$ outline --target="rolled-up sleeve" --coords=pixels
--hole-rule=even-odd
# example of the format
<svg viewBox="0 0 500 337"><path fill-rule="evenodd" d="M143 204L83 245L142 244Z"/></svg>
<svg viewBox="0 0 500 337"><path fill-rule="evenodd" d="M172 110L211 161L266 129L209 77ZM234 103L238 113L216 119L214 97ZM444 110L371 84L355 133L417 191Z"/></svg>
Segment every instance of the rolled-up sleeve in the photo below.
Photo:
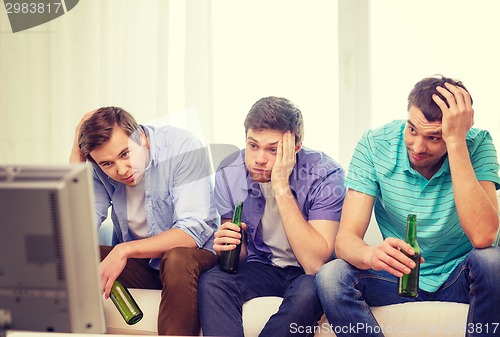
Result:
<svg viewBox="0 0 500 337"><path fill-rule="evenodd" d="M194 140L190 139L183 143L179 154L170 160L172 160L171 166L174 171L173 177L172 200L174 212L173 219L173 228L178 228L184 231L194 239L198 247L204 247L207 242L211 239L217 226L217 218L213 196L213 187L210 164L207 150Z"/></svg>

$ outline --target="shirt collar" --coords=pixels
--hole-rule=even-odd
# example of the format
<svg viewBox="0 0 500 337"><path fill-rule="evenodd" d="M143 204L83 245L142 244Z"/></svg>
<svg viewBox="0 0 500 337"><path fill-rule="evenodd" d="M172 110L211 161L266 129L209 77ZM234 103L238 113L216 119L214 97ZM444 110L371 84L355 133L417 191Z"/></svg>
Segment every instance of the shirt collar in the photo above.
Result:
<svg viewBox="0 0 500 337"><path fill-rule="evenodd" d="M141 125L140 125L149 141L149 158L150 156L149 162L146 166L146 172L152 165L156 165L158 161L156 149L156 146L155 135L152 128L147 126Z"/></svg>

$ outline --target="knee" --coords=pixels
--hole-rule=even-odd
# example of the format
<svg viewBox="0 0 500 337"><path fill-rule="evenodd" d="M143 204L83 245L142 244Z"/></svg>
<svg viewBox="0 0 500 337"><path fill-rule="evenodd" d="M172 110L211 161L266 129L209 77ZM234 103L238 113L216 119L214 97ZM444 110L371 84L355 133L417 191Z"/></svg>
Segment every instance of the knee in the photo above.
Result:
<svg viewBox="0 0 500 337"><path fill-rule="evenodd" d="M317 298L317 293L315 283L315 275L301 275L292 283L288 289L288 292L294 296L296 303L305 303L313 299Z"/></svg>
<svg viewBox="0 0 500 337"><path fill-rule="evenodd" d="M219 289L224 290L224 288L229 289L232 283L226 273L220 271L218 267L216 266L202 274L200 277L198 288L198 292L203 296L205 294L211 294L218 291Z"/></svg>
<svg viewBox="0 0 500 337"><path fill-rule="evenodd" d="M317 288L319 292L336 293L340 290L346 287L348 282L347 278L350 274L351 267L348 263L341 259L336 259L326 264L321 268L316 276L315 282Z"/></svg>
<svg viewBox="0 0 500 337"><path fill-rule="evenodd" d="M469 260L472 265L484 268L489 271L490 274L495 274L491 272L496 272L496 275L500 276L500 247L493 246L488 248L480 249L473 249L469 254Z"/></svg>
<svg viewBox="0 0 500 337"><path fill-rule="evenodd" d="M190 279L198 279L197 262L193 252L195 248L177 247L166 251L161 259L160 268L161 277L164 283L168 281L170 283L178 281L179 282L184 282Z"/></svg>

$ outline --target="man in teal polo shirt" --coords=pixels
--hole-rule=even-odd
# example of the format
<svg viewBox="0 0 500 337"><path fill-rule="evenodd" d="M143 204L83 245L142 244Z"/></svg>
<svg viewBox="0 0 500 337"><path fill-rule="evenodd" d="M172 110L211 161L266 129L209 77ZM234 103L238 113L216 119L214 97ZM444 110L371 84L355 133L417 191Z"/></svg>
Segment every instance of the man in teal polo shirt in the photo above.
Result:
<svg viewBox="0 0 500 337"><path fill-rule="evenodd" d="M500 290L500 247L493 247L499 224L496 190L500 189L499 166L495 147L489 133L472 127L474 115L470 94L461 82L446 77L430 77L417 83L408 97L408 120L388 123L379 129L367 131L358 143L349 168L346 184L348 188L336 243L337 259L323 266L316 278L320 299L328 319L338 336L360 335L367 336L383 336L383 331L370 310L370 306L380 306L411 301L443 301L469 303L468 321L464 328L468 336L489 336L500 332ZM406 218L409 213L416 213L418 222L418 241L422 253L419 290L416 298L399 297L397 293L398 278L409 273L416 264L402 252L413 255L414 251L405 241ZM384 240L378 247L367 245L363 240L373 210ZM347 329L354 326L360 329Z"/></svg>

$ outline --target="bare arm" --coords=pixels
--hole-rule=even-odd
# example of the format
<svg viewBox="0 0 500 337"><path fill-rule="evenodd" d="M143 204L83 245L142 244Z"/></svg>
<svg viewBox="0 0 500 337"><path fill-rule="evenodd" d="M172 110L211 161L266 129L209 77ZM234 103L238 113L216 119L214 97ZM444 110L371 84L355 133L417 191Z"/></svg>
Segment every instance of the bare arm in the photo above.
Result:
<svg viewBox="0 0 500 337"><path fill-rule="evenodd" d="M113 283L123 270L129 258L161 258L165 252L176 247L190 247L195 248L197 246L193 238L183 231L177 228L173 228L155 236L139 240L135 240L118 244L113 249L104 260L100 263L100 270L102 286L105 292L105 297L108 297Z"/></svg>
<svg viewBox="0 0 500 337"><path fill-rule="evenodd" d="M451 173L455 201L460 222L462 227L475 248L484 248L490 246L495 240L499 224L498 213L498 207L494 183L487 181L478 181L473 168L466 143L466 134L473 124L474 113L469 93L462 88L446 83L446 89L438 86L437 90L448 100L449 108L436 94L433 98L443 112L442 129L443 139L446 143Z"/></svg>
<svg viewBox="0 0 500 337"><path fill-rule="evenodd" d="M290 132L286 132L278 143L276 158L273 169L271 179L271 183L284 229L291 247L298 261L304 269L307 274L315 274L323 264L330 260L334 252L335 238L338 227L338 222L325 220L306 221L291 191L289 184L289 177L295 165L296 152L300 149L300 145L295 145L294 137Z"/></svg>
<svg viewBox="0 0 500 337"><path fill-rule="evenodd" d="M321 267L324 264L330 260L333 254L335 245L335 237L337 233L339 222L323 220L316 220L306 221L295 200L291 192L275 196L281 218L288 240L296 258L307 274L315 274Z"/></svg>
<svg viewBox="0 0 500 337"><path fill-rule="evenodd" d="M414 266L413 262L400 251L404 250L412 256L414 252L408 244L401 239L393 238L388 238L376 247L367 245L363 239L370 221L375 197L349 189L345 197L339 231L336 241L336 249L337 257L341 258L360 269L364 269L385 270L398 277L401 277L403 273L408 274Z"/></svg>

